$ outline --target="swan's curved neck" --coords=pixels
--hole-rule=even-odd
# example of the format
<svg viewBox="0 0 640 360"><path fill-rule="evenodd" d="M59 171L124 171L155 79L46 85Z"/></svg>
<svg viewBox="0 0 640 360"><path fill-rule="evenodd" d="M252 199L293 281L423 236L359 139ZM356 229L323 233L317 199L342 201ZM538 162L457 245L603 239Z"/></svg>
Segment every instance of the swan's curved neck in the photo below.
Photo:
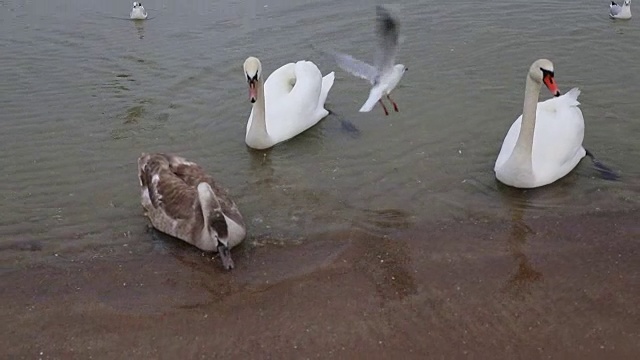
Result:
<svg viewBox="0 0 640 360"><path fill-rule="evenodd" d="M537 106L541 85L527 76L521 126L519 135L514 149L510 161L517 161L521 166L531 170L532 168L532 152L534 133L536 121L536 114Z"/></svg>
<svg viewBox="0 0 640 360"><path fill-rule="evenodd" d="M261 78L256 81L256 88L257 96L256 101L253 105L253 115L250 128L248 129L247 136L247 142L253 144L268 143L269 139L269 135L267 131L265 115L265 108L264 85Z"/></svg>
<svg viewBox="0 0 640 360"><path fill-rule="evenodd" d="M202 213L202 228L200 233L200 237L195 239L195 245L201 248L211 248L211 244L209 244L211 238L211 234L209 228L209 224L211 213L211 209L214 207L219 207L212 189L208 183L204 182L200 182L197 187L199 201Z"/></svg>

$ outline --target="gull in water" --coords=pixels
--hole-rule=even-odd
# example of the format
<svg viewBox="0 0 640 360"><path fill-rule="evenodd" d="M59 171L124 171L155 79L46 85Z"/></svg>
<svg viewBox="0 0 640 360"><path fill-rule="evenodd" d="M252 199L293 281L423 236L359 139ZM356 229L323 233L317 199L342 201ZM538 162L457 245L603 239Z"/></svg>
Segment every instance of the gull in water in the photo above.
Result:
<svg viewBox="0 0 640 360"><path fill-rule="evenodd" d="M136 20L143 20L147 18L147 13L143 6L141 2L133 2L133 7L130 13L130 18Z"/></svg>
<svg viewBox="0 0 640 360"><path fill-rule="evenodd" d="M617 4L613 1L611 1L610 8L610 15L609 13L610 18L621 19L629 19L632 17L630 7L630 0L624 0L624 2L622 6L621 6Z"/></svg>
<svg viewBox="0 0 640 360"><path fill-rule="evenodd" d="M402 64L395 64L395 61L399 39L399 22L396 17L392 15L390 11L381 6L376 6L376 12L377 16L376 25L377 51L374 57L374 65L370 65L347 54L332 52L338 66L353 75L369 81L372 85L368 98L364 105L360 108L359 112L368 112L372 110L376 103L380 103L386 115L389 114L385 105L382 101L382 97L386 96L388 100L392 103L395 111L399 111L397 104L391 99L389 95L393 89L397 86L404 73L409 69Z"/></svg>

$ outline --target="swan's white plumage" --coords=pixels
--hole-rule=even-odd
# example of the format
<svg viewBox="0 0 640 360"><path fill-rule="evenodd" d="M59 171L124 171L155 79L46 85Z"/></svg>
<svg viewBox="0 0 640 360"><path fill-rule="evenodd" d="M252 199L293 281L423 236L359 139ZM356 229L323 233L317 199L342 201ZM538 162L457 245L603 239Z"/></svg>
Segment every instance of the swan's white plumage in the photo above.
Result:
<svg viewBox="0 0 640 360"><path fill-rule="evenodd" d="M259 100L254 104L247 124L246 135L246 144L253 148L262 149L270 147L294 137L318 123L323 118L330 114L324 107L329 91L333 85L335 76L333 71L323 77L319 69L312 61L299 61L284 65L273 72L264 83L264 93L257 96L264 96L265 108L265 120L268 139L262 137L258 139L251 133L257 119L254 119L255 107L260 105Z"/></svg>
<svg viewBox="0 0 640 360"><path fill-rule="evenodd" d="M539 102L537 106L531 160L531 173L527 174L510 159L517 142L521 127L522 114L511 126L505 138L495 164L496 177L502 182L509 185L522 188L532 188L549 184L561 178L570 172L587 153L582 145L584 134L584 119L577 99L580 93L579 88L573 88L564 95Z"/></svg>

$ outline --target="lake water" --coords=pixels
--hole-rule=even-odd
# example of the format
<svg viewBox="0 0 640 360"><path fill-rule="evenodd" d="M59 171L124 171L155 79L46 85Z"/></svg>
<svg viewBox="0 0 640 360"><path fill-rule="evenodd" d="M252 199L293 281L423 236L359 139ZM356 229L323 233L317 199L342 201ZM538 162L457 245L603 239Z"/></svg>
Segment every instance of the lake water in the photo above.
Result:
<svg viewBox="0 0 640 360"><path fill-rule="evenodd" d="M298 244L318 234L357 228L379 235L425 221L488 220L510 219L512 209L525 209L525 216L562 216L639 207L640 105L637 92L640 81L640 22L610 21L604 1L572 2L511 0L431 2L401 1L403 43L397 60L410 68L393 95L401 110L386 117L377 106L370 114L357 111L368 95L368 84L345 73L311 47L332 48L368 60L373 52L374 1L149 1L143 2L152 19L140 23L127 20L131 1L51 0L47 2L0 0L0 166L3 170L0 183L0 259L5 270L32 263L76 259L131 256L157 250L140 207L136 160L140 153L158 151L177 153L204 166L230 191L250 226L248 244ZM622 175L618 182L599 179L586 158L571 175L556 184L530 192L526 199L517 201L494 180L493 165L506 130L522 110L526 72L533 61L544 56L554 62L557 83L562 91L578 86L586 124L585 147ZM242 65L247 56L258 56L266 74L288 62L304 59L315 61L323 73L336 70L336 80L326 106L336 113L298 137L265 153L248 149L243 140L250 107ZM360 132L345 132L338 118L351 122Z"/></svg>

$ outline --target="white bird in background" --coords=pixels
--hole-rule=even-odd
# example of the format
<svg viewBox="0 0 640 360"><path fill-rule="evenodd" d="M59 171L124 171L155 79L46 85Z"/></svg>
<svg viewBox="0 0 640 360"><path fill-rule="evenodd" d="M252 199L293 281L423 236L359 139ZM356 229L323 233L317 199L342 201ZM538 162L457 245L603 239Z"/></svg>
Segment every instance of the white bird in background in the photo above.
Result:
<svg viewBox="0 0 640 360"><path fill-rule="evenodd" d="M143 3L137 2L133 2L133 7L130 13L130 18L136 20L143 20L147 18L147 13L142 4Z"/></svg>
<svg viewBox="0 0 640 360"><path fill-rule="evenodd" d="M632 17L630 7L630 0L624 0L624 2L622 6L621 6L617 4L613 1L611 1L610 8L610 12L609 16L612 18L619 19L629 19Z"/></svg>
<svg viewBox="0 0 640 360"><path fill-rule="evenodd" d="M332 52L336 62L339 67L353 75L369 81L373 85L368 98L364 105L360 108L360 112L370 112L378 101L381 104L386 116L389 114L385 105L382 101L382 97L386 96L388 100L392 103L396 112L399 111L397 104L391 99L389 95L393 89L397 86L403 75L409 69L402 64L395 64L395 61L399 39L399 22L396 17L392 15L390 11L381 6L377 6L376 9L377 18L376 23L377 51L374 57L374 65L370 65L347 54Z"/></svg>

